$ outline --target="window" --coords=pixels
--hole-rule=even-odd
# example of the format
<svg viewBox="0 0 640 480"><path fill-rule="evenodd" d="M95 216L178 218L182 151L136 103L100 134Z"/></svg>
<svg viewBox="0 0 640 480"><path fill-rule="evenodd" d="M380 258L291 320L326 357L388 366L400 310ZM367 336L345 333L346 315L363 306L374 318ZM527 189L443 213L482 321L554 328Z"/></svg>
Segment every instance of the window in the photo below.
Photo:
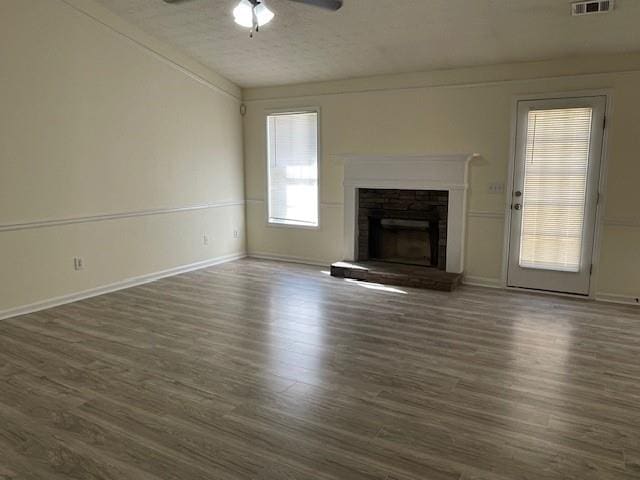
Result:
<svg viewBox="0 0 640 480"><path fill-rule="evenodd" d="M298 111L284 113L270 114L267 118L268 162L268 223L318 227L318 111Z"/></svg>
<svg viewBox="0 0 640 480"><path fill-rule="evenodd" d="M524 169L524 200L520 255L520 266L524 267L572 272L579 272L581 261L591 134L592 108L565 108L529 111Z"/></svg>

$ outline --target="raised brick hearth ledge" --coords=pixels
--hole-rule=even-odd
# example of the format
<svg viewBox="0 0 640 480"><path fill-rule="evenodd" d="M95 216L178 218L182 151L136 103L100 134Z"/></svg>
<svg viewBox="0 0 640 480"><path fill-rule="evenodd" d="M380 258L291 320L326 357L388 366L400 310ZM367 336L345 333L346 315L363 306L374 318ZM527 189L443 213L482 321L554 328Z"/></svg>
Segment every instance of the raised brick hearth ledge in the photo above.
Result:
<svg viewBox="0 0 640 480"><path fill-rule="evenodd" d="M432 267L398 264L386 262L364 261L360 262L337 262L331 265L331 275L335 277L352 279L389 285L446 291L453 291L461 284L463 275L461 274L445 272Z"/></svg>

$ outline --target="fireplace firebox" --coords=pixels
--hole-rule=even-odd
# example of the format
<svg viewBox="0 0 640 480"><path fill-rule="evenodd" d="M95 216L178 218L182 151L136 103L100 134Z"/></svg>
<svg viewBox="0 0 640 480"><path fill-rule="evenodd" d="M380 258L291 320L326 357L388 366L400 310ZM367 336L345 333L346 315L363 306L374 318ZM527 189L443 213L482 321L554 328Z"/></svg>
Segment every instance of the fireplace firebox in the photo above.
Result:
<svg viewBox="0 0 640 480"><path fill-rule="evenodd" d="M448 191L434 190L373 189L358 189L358 252L357 259L362 261L371 260L439 268L446 270L446 253L448 198Z"/></svg>

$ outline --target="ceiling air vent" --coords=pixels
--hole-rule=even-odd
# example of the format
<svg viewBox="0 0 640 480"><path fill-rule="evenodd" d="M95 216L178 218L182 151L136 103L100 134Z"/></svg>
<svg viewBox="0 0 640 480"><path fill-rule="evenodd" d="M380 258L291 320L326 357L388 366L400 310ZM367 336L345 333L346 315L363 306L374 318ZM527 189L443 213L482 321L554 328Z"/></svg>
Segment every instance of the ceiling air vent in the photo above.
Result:
<svg viewBox="0 0 640 480"><path fill-rule="evenodd" d="M588 1L583 1L572 3L571 7L572 15L577 16L594 14L603 13L607 13L613 10L614 6L615 0L586 0Z"/></svg>

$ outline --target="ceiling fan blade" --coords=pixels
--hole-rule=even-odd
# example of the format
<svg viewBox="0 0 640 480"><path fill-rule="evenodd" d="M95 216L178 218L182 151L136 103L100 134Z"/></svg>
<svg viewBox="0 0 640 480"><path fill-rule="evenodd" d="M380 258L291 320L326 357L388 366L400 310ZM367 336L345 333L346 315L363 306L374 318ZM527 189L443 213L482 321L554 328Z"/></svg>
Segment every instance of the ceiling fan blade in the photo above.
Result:
<svg viewBox="0 0 640 480"><path fill-rule="evenodd" d="M343 5L343 0L289 0L295 2L318 7L334 11L339 10Z"/></svg>

